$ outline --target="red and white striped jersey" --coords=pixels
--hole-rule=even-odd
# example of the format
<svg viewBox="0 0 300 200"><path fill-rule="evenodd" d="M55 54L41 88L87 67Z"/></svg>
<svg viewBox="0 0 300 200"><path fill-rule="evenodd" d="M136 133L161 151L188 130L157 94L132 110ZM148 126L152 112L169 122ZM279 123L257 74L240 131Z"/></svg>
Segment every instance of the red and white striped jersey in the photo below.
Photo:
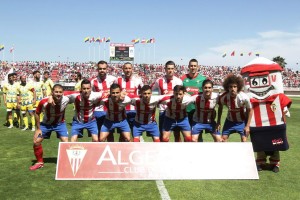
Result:
<svg viewBox="0 0 300 200"><path fill-rule="evenodd" d="M186 109L186 108L189 104L194 102L197 96L198 95L192 96L188 95L184 95L183 99L181 103L177 103L175 100L174 96L172 95L173 96L168 96L164 97L161 101L161 104L166 105L166 107L167 105L165 117L166 116L173 119L178 120L182 119L187 116Z"/></svg>
<svg viewBox="0 0 300 200"><path fill-rule="evenodd" d="M127 118L126 113L125 107L129 104L130 104L131 100L128 96L125 96L124 100L122 102L118 102L116 103L111 100L111 98L106 98L102 99L100 103L101 105L105 105L108 110L107 109L106 115L106 119L110 120L111 121L115 121L117 122L122 121Z"/></svg>
<svg viewBox="0 0 300 200"><path fill-rule="evenodd" d="M133 75L132 76L130 79L125 78L124 76L120 77L119 76L115 82L121 86L121 90L126 92L126 96L127 95L130 97L135 96L139 94L139 91L144 85L141 78L139 76ZM129 104L129 105L126 106L126 110L128 111L131 110L135 110L135 108L134 106Z"/></svg>
<svg viewBox="0 0 300 200"><path fill-rule="evenodd" d="M230 121L235 122L241 122L245 121L246 117L246 108L248 109L252 108L249 97L243 92L239 92L236 97L231 97L230 94L231 93L225 92L220 97L219 103L222 105L225 105L228 109L227 119Z"/></svg>
<svg viewBox="0 0 300 200"><path fill-rule="evenodd" d="M183 85L183 83L181 79L175 76L174 75L172 79L168 79L164 76L156 80L152 87L152 91L158 89L158 94L160 95L171 94L169 95L173 94L173 88L177 85ZM166 105L161 104L159 105L159 109L162 113L162 111L166 110Z"/></svg>
<svg viewBox="0 0 300 200"><path fill-rule="evenodd" d="M80 94L73 94L66 96L70 99L70 103L74 103L75 108L74 119L80 122L85 123L89 122L95 119L94 114L95 107L99 105L102 98L101 98L103 93L101 92L91 92L91 93L88 99L86 99Z"/></svg>
<svg viewBox="0 0 300 200"><path fill-rule="evenodd" d="M59 123L63 123L65 120L65 110L69 102L69 98L63 96L60 104L54 105L48 103L48 97L45 98L41 100L36 109L36 114L40 115L41 111L42 113L43 111L44 115L42 123L49 125L55 125Z"/></svg>
<svg viewBox="0 0 300 200"><path fill-rule="evenodd" d="M96 92L100 92L109 93L110 91L110 86L114 83L117 78L111 75L106 75L106 78L104 79L102 79L98 76L95 78L91 80L92 90L92 91ZM107 109L102 105L95 107L95 111L106 111Z"/></svg>
<svg viewBox="0 0 300 200"><path fill-rule="evenodd" d="M155 116L156 108L158 104L165 96L166 95L161 95L157 96L151 96L149 103L145 103L140 97L131 99L131 104L135 106L136 108L136 112L135 121L140 123L141 124L147 124L156 121Z"/></svg>
<svg viewBox="0 0 300 200"><path fill-rule="evenodd" d="M254 113L251 120L250 127L255 127L274 126L284 124L283 117L284 114L283 111L285 107L290 107L291 103L292 103L290 99L285 95L281 93L280 94L276 94L271 96L264 100L257 100L253 98L250 99L250 100L252 104Z"/></svg>
<svg viewBox="0 0 300 200"><path fill-rule="evenodd" d="M200 123L210 123L214 121L216 116L215 106L218 104L219 100L219 94L214 92L210 95L212 96L208 99L205 99L204 95L202 94L201 94L196 97L195 104L195 112L193 116L193 121Z"/></svg>

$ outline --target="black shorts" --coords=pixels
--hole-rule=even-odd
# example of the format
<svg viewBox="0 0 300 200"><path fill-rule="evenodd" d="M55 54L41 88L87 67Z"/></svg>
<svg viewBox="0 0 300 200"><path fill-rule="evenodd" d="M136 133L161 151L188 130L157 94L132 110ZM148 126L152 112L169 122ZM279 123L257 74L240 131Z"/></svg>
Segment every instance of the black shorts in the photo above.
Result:
<svg viewBox="0 0 300 200"><path fill-rule="evenodd" d="M287 125L283 124L282 125L263 127L250 127L250 133L251 141L253 145L254 152L265 151L284 151L289 149L289 147L286 135L286 126Z"/></svg>

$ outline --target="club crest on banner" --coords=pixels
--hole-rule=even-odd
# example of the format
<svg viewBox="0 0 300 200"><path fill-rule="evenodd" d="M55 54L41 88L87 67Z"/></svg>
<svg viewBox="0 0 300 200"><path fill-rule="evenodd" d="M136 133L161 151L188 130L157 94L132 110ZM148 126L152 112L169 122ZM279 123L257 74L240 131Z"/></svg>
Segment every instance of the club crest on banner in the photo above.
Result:
<svg viewBox="0 0 300 200"><path fill-rule="evenodd" d="M75 176L78 171L83 160L87 152L87 150L82 146L77 145L73 145L68 149L66 150L70 165L74 176Z"/></svg>

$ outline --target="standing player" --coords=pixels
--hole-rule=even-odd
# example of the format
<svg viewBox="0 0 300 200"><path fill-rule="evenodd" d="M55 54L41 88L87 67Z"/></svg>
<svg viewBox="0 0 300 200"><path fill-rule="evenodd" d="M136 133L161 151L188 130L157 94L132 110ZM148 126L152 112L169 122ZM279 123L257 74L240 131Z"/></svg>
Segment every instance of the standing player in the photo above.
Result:
<svg viewBox="0 0 300 200"><path fill-rule="evenodd" d="M42 78L44 78L43 82L44 80L44 85L46 89L46 96L47 96L51 95L52 91L52 89L54 85L53 81L50 79L50 75L49 71L45 71L43 75L44 77Z"/></svg>
<svg viewBox="0 0 300 200"><path fill-rule="evenodd" d="M32 85L32 84L26 82L26 75L22 75L20 78L21 83L19 88L20 100L20 107L18 103L18 105L21 109L22 116L24 125L24 127L22 130L24 131L29 129L28 119L26 113L28 112L31 118L31 122L33 127L35 127L35 121L33 105L35 105L36 99L36 94L33 86Z"/></svg>
<svg viewBox="0 0 300 200"><path fill-rule="evenodd" d="M74 75L74 78L75 82L76 82L74 87L74 91L80 91L81 87L82 78L82 74L80 72L76 72Z"/></svg>
<svg viewBox="0 0 300 200"><path fill-rule="evenodd" d="M160 78L156 80L152 87L152 91L158 89L159 96L160 95L168 95L166 94L172 95L173 93L173 88L177 85L182 85L182 80L175 76L174 77L175 69L175 63L172 61L168 61L165 65L165 76ZM160 141L161 140L162 142L162 129L164 121L166 106L167 105L160 105L159 108L159 128L161 135ZM175 142L180 142L181 140L180 135L180 131L176 130L174 132Z"/></svg>
<svg viewBox="0 0 300 200"><path fill-rule="evenodd" d="M18 91L19 85L14 83L14 75L15 74L12 73L8 74L8 83L5 83L3 86L3 102L7 109L7 124L9 125L8 128L13 128L12 110L16 110L17 108L17 104L19 100L19 95Z"/></svg>
<svg viewBox="0 0 300 200"><path fill-rule="evenodd" d="M156 96L152 96L152 91L150 86L148 85L144 85L141 89L141 94L139 98L134 98L131 100L131 104L135 106L137 113L135 117L135 119L133 129L133 137L134 137L133 141L136 142L140 142L140 137L141 137L144 130L147 134L152 136L154 142L160 142L160 133L155 118L156 108L158 104L165 96L165 95Z"/></svg>
<svg viewBox="0 0 300 200"><path fill-rule="evenodd" d="M241 77L231 74L224 79L223 86L225 92L220 96L219 105L217 123L218 130L220 126L220 122L222 114L223 106L224 104L228 109L228 113L224 125L222 132L222 139L225 143L228 139L229 135L236 132L240 134L242 142L246 142L248 137L250 133L250 124L253 113L252 105L251 105L249 97L245 94L242 90L244 86L244 81Z"/></svg>
<svg viewBox="0 0 300 200"><path fill-rule="evenodd" d="M34 87L36 94L36 104L34 106L34 110L35 110L39 103L46 95L46 90L43 80L42 82L40 77L41 75L40 71L37 70L33 72L33 75L34 79L32 83ZM42 121L43 117L43 113L42 112L40 118ZM33 125L32 127L32 131L35 131L35 127Z"/></svg>
<svg viewBox="0 0 300 200"><path fill-rule="evenodd" d="M133 67L131 63L128 62L123 65L123 71L124 75L120 77L119 76L115 82L121 86L121 90L126 93L124 94L130 97L138 95L141 88L142 86L143 88L143 83L141 78L135 75L133 75ZM136 111L135 106L131 105L127 105L126 108L126 110L127 120L131 130L131 133L133 130L133 124L135 119L136 113Z"/></svg>
<svg viewBox="0 0 300 200"><path fill-rule="evenodd" d="M105 142L107 138L111 131L112 131L116 128L120 131L123 136L125 142L130 142L130 128L128 123L126 119L127 118L126 113L125 107L131 102L130 98L126 95L123 101L123 98L120 85L114 83L114 84L111 85L110 90L110 97L106 98L101 101L101 104L105 105L108 110L103 124L101 128L99 141L101 142Z"/></svg>
<svg viewBox="0 0 300 200"><path fill-rule="evenodd" d="M20 115L20 110L21 109L17 108L12 110L16 111L13 113L13 125L17 127L19 127L20 123L20 118L21 120ZM18 87L20 86L20 82L18 82L18 78L17 73L14 72L13 74L14 84L15 84L17 88Z"/></svg>
<svg viewBox="0 0 300 200"><path fill-rule="evenodd" d="M34 152L37 162L28 169L32 170L36 170L44 166L43 155L42 141L45 139L49 139L52 131L56 131L57 135L62 142L68 142L68 131L66 125L64 121L65 111L67 105L69 101L68 97L63 96L63 88L60 84L53 85L52 94L53 100L56 105L48 104L48 97L41 100L36 109L35 115L36 129L33 139L33 146ZM42 122L40 124L40 115L41 111L45 113L45 115Z"/></svg>
<svg viewBox="0 0 300 200"><path fill-rule="evenodd" d="M215 142L219 142L222 141L220 134L216 127L216 123L215 119L216 115L215 107L217 104L219 100L219 96L218 94L213 92L213 83L211 80L207 79L203 81L203 85L202 87L203 93L198 95L197 96L195 102L195 111L193 116L192 127L192 141L195 142L199 141L198 139L200 134L201 138L202 138L202 132L205 131L211 134Z"/></svg>
<svg viewBox="0 0 300 200"><path fill-rule="evenodd" d="M92 91L97 92L103 92L104 95L108 95L110 91L110 87L114 82L116 79L116 77L107 74L107 68L108 66L106 61L100 60L97 65L98 72L98 76L95 78L91 80L92 87ZM94 114L96 118L97 122L98 132L99 134L105 118L107 109L104 105L100 105L95 108ZM113 134L111 134L107 137L108 142L112 142L114 141Z"/></svg>
<svg viewBox="0 0 300 200"><path fill-rule="evenodd" d="M75 82L74 91L80 92L81 88L82 76L80 72L76 72L74 75L74 79L76 83ZM75 110L75 108L74 104L72 104L73 106L73 110Z"/></svg>
<svg viewBox="0 0 300 200"><path fill-rule="evenodd" d="M189 123L187 115L186 110L187 105L195 101L196 96L191 97L189 94L186 94L186 90L184 86L180 85L176 85L173 90L174 91L174 95L166 97L162 99L161 103L167 106L166 111L163 127L163 142L169 142L170 136L171 131L175 129L177 127L181 130L184 136L184 141L186 142L190 142L192 141L191 134L191 127Z"/></svg>
<svg viewBox="0 0 300 200"><path fill-rule="evenodd" d="M189 62L188 69L189 67L189 73L182 76L181 79L183 83L183 86L185 86L188 94L192 95L196 95L202 92L202 84L206 77L202 75L197 71L199 71L199 67L198 62L196 59L191 59ZM189 104L187 107L187 112L189 120L189 123L192 124L193 122L193 117L195 110L195 104ZM198 139L202 142L203 141L202 136L202 134L200 134Z"/></svg>

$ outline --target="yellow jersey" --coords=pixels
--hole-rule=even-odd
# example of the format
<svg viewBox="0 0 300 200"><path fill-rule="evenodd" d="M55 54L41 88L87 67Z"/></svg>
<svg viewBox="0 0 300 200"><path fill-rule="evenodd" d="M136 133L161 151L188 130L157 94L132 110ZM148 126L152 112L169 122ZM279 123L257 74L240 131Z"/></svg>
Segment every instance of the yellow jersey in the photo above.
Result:
<svg viewBox="0 0 300 200"><path fill-rule="evenodd" d="M33 98L33 94L34 88L32 84L30 83L28 83L24 86L20 85L19 89L20 97L21 104L22 106L32 104Z"/></svg>
<svg viewBox="0 0 300 200"><path fill-rule="evenodd" d="M35 90L36 94L36 101L39 101L44 98L44 93L43 93L46 89L43 81L38 81L40 82L34 81L33 81L29 84L32 84Z"/></svg>
<svg viewBox="0 0 300 200"><path fill-rule="evenodd" d="M52 89L54 85L53 81L49 78L44 82L44 83L46 90L46 95L48 96L52 93Z"/></svg>
<svg viewBox="0 0 300 200"><path fill-rule="evenodd" d="M8 83L5 83L3 86L3 93L6 94L6 102L9 103L16 103L17 101L17 96L19 93L18 88L19 90L19 85L17 82L12 84Z"/></svg>
<svg viewBox="0 0 300 200"><path fill-rule="evenodd" d="M80 91L81 89L81 84L82 80L80 80L75 84L74 89L76 91Z"/></svg>

